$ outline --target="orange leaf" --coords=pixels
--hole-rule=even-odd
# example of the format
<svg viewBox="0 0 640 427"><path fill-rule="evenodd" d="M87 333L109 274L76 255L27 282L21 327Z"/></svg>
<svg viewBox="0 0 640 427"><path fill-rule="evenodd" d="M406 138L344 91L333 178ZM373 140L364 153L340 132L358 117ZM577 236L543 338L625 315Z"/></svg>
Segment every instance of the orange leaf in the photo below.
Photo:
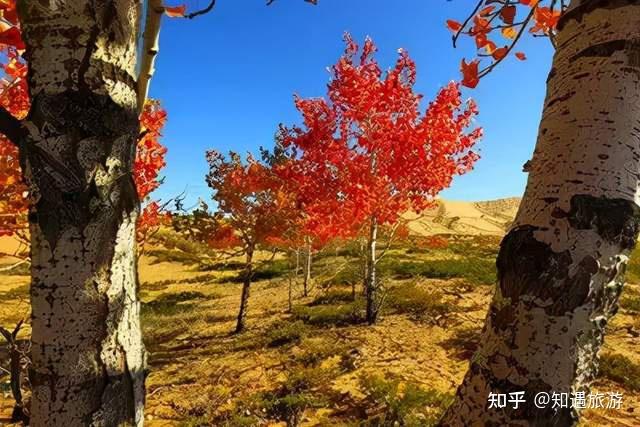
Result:
<svg viewBox="0 0 640 427"><path fill-rule="evenodd" d="M448 28L455 33L459 32L462 28L462 24L454 20L447 20L446 23Z"/></svg>
<svg viewBox="0 0 640 427"><path fill-rule="evenodd" d="M523 61L527 59L525 54L522 52L516 52L515 55L519 60Z"/></svg>
<svg viewBox="0 0 640 427"><path fill-rule="evenodd" d="M170 17L173 18L183 18L186 12L186 8L185 4L180 6L170 7L165 7L165 14Z"/></svg>
<svg viewBox="0 0 640 427"><path fill-rule="evenodd" d="M515 39L517 35L517 32L515 28L513 27L506 27L501 30L503 37L510 39Z"/></svg>
<svg viewBox="0 0 640 427"><path fill-rule="evenodd" d="M471 88L475 88L479 82L478 70L479 64L479 60L473 60L472 62L468 63L462 58L461 67L461 71L463 75L462 85Z"/></svg>
<svg viewBox="0 0 640 427"><path fill-rule="evenodd" d="M508 51L509 50L505 47L500 47L502 48L495 49L492 55L495 60L499 60L503 59L506 55Z"/></svg>
<svg viewBox="0 0 640 427"><path fill-rule="evenodd" d="M495 6L488 6L484 8L479 12L480 17L481 16L486 16L492 13L495 8Z"/></svg>

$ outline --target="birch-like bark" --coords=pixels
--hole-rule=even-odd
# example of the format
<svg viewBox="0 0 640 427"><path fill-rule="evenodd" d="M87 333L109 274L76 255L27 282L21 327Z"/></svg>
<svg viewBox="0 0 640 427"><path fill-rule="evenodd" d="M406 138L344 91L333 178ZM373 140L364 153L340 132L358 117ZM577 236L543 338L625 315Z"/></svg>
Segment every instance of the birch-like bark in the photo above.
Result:
<svg viewBox="0 0 640 427"><path fill-rule="evenodd" d="M39 1L21 0L18 5L30 70L28 78L32 107L23 124L30 132L18 142L24 175L30 190L30 223L32 270L31 300L32 314L31 425L52 427L143 425L145 353L141 337L137 285L135 231L138 203L132 172L139 127L137 109L135 73L138 6L136 0L43 0Z"/></svg>
<svg viewBox="0 0 640 427"><path fill-rule="evenodd" d="M309 285L311 282L311 278L312 256L312 246L309 240L307 243L306 251L305 255L306 255L304 266L305 272L304 270L303 292L303 296L307 298L309 290Z"/></svg>
<svg viewBox="0 0 640 427"><path fill-rule="evenodd" d="M367 263L366 286L366 317L367 321L370 325L375 323L377 319L379 310L378 301L378 286L376 272L377 257L376 259L378 222L375 216L371 218L369 238L368 241Z"/></svg>
<svg viewBox="0 0 640 427"><path fill-rule="evenodd" d="M243 272L243 283L240 306L236 326L235 333L241 333L246 328L246 319L250 294L250 290L253 271L253 249L249 249L246 254L246 259L245 268Z"/></svg>
<svg viewBox="0 0 640 427"><path fill-rule="evenodd" d="M488 313L480 345L453 403L440 422L445 426L479 425L570 426L576 424L579 414L572 408L539 408L533 403L536 393L559 393L586 392L597 371L598 353L604 340L605 326L617 310L629 254L635 245L638 234L640 151L640 3L630 0L585 0L573 3L560 22L556 53L548 80L547 94L537 145L530 165L528 185L514 224L502 243L497 262L499 282ZM524 391L526 403L501 409L488 408L488 394Z"/></svg>

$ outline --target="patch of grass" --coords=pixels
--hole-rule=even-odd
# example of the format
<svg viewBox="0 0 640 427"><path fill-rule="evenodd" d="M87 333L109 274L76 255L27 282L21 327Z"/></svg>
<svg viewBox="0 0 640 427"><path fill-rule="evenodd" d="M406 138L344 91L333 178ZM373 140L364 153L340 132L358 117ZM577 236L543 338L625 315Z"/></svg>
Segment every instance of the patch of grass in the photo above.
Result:
<svg viewBox="0 0 640 427"><path fill-rule="evenodd" d="M325 280L322 284L325 287L334 286L332 285L343 286L351 286L352 284L362 282L362 268L360 262L354 262L347 265L342 268L333 276Z"/></svg>
<svg viewBox="0 0 640 427"><path fill-rule="evenodd" d="M197 253L184 252L184 251L172 249L153 249L146 252L149 256L154 258L150 265L161 263L163 262L178 263L189 265L200 264L201 260L201 256Z"/></svg>
<svg viewBox="0 0 640 427"><path fill-rule="evenodd" d="M379 271L382 276L390 276L399 280L420 277L442 279L463 278L475 284L493 284L496 280L496 275L495 260L491 259L468 256L467 257L458 259L445 259L431 260L422 262L412 261L398 262L395 260L388 259L379 266Z"/></svg>
<svg viewBox="0 0 640 427"><path fill-rule="evenodd" d="M274 323L267 331L265 337L267 346L272 347L277 347L293 343L299 343L307 332L307 326L301 321L299 320L294 322L282 321Z"/></svg>
<svg viewBox="0 0 640 427"><path fill-rule="evenodd" d="M165 317L172 316L195 309L195 303L184 304L189 301L206 299L207 297L202 292L185 291L185 292L165 294L149 302L142 304L141 315L143 318L152 316L159 317Z"/></svg>
<svg viewBox="0 0 640 427"><path fill-rule="evenodd" d="M252 278L252 282L256 282L266 280L271 280L277 278L283 277L289 274L292 269L286 260L275 260L253 271ZM244 272L240 271L238 274L232 277L219 279L220 283L242 283L244 279Z"/></svg>
<svg viewBox="0 0 640 427"><path fill-rule="evenodd" d="M625 310L637 313L640 312L640 295L630 293L625 290L623 295L620 300L620 307Z"/></svg>
<svg viewBox="0 0 640 427"><path fill-rule="evenodd" d="M599 376L605 378L609 379L624 386L627 389L633 391L640 391L640 364L635 363L626 357L620 354L614 354L608 353L600 356Z"/></svg>
<svg viewBox="0 0 640 427"><path fill-rule="evenodd" d="M333 304L309 306L293 306L293 313L294 317L301 320L310 325L323 326L342 326L361 323L364 321L364 302L360 300L346 304Z"/></svg>
<svg viewBox="0 0 640 427"><path fill-rule="evenodd" d="M318 296L309 304L310 306L325 305L334 305L342 303L348 303L353 302L353 296L351 290L336 289L334 290L329 290L322 294Z"/></svg>
<svg viewBox="0 0 640 427"><path fill-rule="evenodd" d="M341 361L342 362L349 356L349 347L342 343L338 343L333 339L325 337L316 337L312 338L305 338L299 345L299 353L296 353L295 360L305 367L319 366L323 361L332 357L340 357Z"/></svg>
<svg viewBox="0 0 640 427"><path fill-rule="evenodd" d="M389 289L385 302L386 306L390 308L397 313L405 313L415 319L422 320L432 320L435 322L456 310L455 306L445 301L442 293L425 289L414 285L399 286Z"/></svg>
<svg viewBox="0 0 640 427"><path fill-rule="evenodd" d="M423 388L415 384L406 382L398 378L390 378L377 375L365 375L360 378L360 386L366 396L366 402L371 409L378 412L367 421L372 425L383 426L399 426L416 427L431 426L436 424L441 414L454 398L451 394L444 394L435 390Z"/></svg>
<svg viewBox="0 0 640 427"><path fill-rule="evenodd" d="M638 245L632 252L627 266L626 275L627 280L633 283L640 283L640 245Z"/></svg>

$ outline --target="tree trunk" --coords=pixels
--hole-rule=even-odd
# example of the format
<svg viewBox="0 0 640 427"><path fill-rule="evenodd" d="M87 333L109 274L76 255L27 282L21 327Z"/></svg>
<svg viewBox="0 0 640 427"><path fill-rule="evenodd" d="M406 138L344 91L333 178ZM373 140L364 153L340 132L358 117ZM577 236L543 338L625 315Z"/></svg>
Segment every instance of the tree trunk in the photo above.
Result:
<svg viewBox="0 0 640 427"><path fill-rule="evenodd" d="M135 86L136 34L138 23L137 2L133 0L71 1L22 1L18 5L30 72L28 77L32 107L23 125L29 132L18 142L25 179L30 189L30 220L32 272L31 300L32 310L32 368L30 374L33 391L31 426L98 426L139 425L143 424L145 354L141 336L137 290L135 226L139 206L131 172L139 129Z"/></svg>
<svg viewBox="0 0 640 427"><path fill-rule="evenodd" d="M311 279L312 255L312 247L310 242L308 241L306 251L306 259L304 265L305 270L304 272L303 293L304 297L308 297L309 286Z"/></svg>
<svg viewBox="0 0 640 427"><path fill-rule="evenodd" d="M248 303L250 295L250 289L253 272L252 266L253 250L248 250L246 256L246 262L243 274L243 283L240 306L236 326L235 333L241 333L245 329L246 323L246 318L248 307Z"/></svg>
<svg viewBox="0 0 640 427"><path fill-rule="evenodd" d="M638 233L638 190L640 161L640 3L623 0L612 1L593 0L573 3L560 22L557 49L548 82L547 93L537 146L532 161L524 168L530 172L527 188L514 224L502 242L497 262L499 282L487 316L480 345L453 403L442 418L441 425L456 426L475 423L479 425L568 426L577 424L578 412L569 408L537 408L533 401L536 393L566 393L586 391L597 372L598 352L603 342L606 324L617 310L629 253L635 245ZM517 408L489 409L488 394L524 391L526 402Z"/></svg>
<svg viewBox="0 0 640 427"><path fill-rule="evenodd" d="M366 320L370 325L375 323L377 319L379 307L378 304L378 296L377 294L378 286L376 274L376 262L377 264L376 254L377 234L378 226L376 217L374 216L371 220L369 237L368 242L367 265L366 284Z"/></svg>

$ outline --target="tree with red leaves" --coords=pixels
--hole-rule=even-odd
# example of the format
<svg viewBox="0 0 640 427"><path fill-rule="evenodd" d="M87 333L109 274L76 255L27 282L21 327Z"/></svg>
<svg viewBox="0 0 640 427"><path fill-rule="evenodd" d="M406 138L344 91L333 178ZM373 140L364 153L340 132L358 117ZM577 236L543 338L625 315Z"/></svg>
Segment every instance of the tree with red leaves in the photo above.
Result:
<svg viewBox="0 0 640 427"><path fill-rule="evenodd" d="M457 34L471 35L482 50L465 76L466 84L472 87L516 46L518 40L526 31L550 37L556 49L547 83L547 91L537 143L532 159L525 163L523 171L529 173L526 190L516 217L502 241L497 259L497 287L489 309L479 346L453 402L441 421L442 426L477 425L542 425L569 426L578 424L581 408L536 405L533 398L539 393L587 393L598 372L598 354L603 343L607 324L618 309L627 262L637 240L640 227L640 147L638 134L640 107L640 3L633 1L573 0L511 0L489 1L479 1L464 24L448 23ZM488 395L523 391L526 401L517 407L497 408L487 404ZM478 73L476 67L483 56L495 48L500 32L510 43L502 52L493 51L492 63Z"/></svg>
<svg viewBox="0 0 640 427"><path fill-rule="evenodd" d="M345 35L346 49L344 54L332 68L332 78L328 86L327 98L302 99L296 96L295 103L303 118L304 127L281 128L280 139L284 147L294 151L290 175L312 227L319 231L330 230L333 234L346 232L363 227L367 229L367 263L366 286L368 323L375 323L380 307L380 281L376 276L376 266L380 258L377 248L378 231L381 226L398 224L401 215L411 209L419 212L430 206L437 194L451 184L453 176L469 171L479 156L471 149L481 135L481 129L468 130L477 111L474 101L463 102L458 85L453 82L443 88L423 113L420 107L422 96L415 93L416 67L406 51L400 50L395 66L385 74L375 59L376 45L368 38L361 51L350 35Z"/></svg>
<svg viewBox="0 0 640 427"><path fill-rule="evenodd" d="M245 267L242 274L243 282L241 299L235 332L240 333L245 329L251 283L255 270L255 257L258 246L268 246L287 232L291 220L296 214L290 195L285 189L284 182L277 177L268 166L249 155L245 163L237 153L231 152L227 158L219 152L211 150L205 155L210 168L206 180L208 185L213 191L213 199L217 205L213 218L215 222L212 235L208 236L210 244L220 249L235 249L234 256L245 256Z"/></svg>

